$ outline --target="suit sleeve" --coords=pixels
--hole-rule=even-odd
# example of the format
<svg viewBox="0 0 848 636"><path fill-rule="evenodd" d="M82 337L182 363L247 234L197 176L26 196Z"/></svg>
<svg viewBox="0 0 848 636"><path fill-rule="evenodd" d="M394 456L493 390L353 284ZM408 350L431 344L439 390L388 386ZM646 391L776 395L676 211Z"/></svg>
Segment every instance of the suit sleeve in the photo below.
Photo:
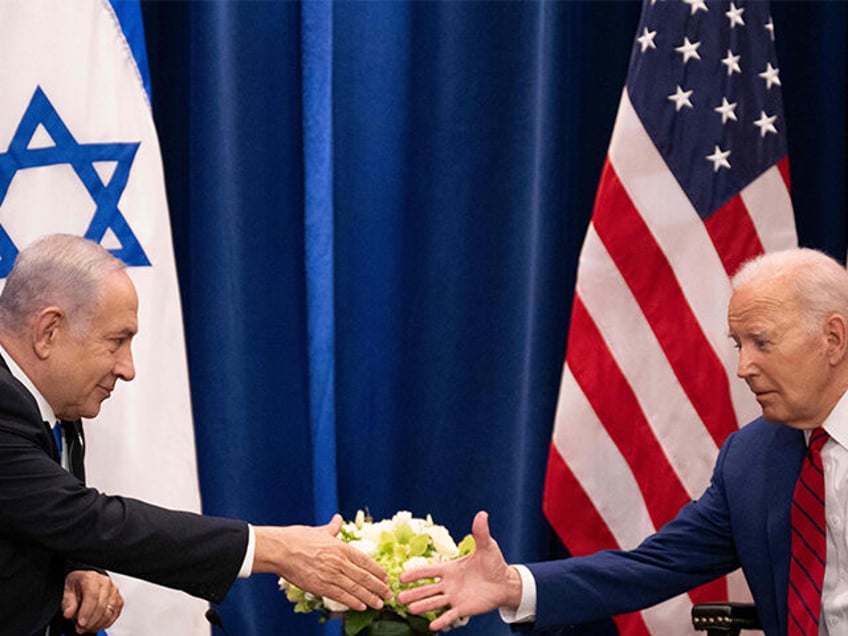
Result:
<svg viewBox="0 0 848 636"><path fill-rule="evenodd" d="M535 629L589 622L649 607L737 569L740 565L732 535L723 477L724 461L733 442L732 435L721 449L710 485L700 499L685 506L674 519L631 551L609 550L586 556L528 565L537 582L537 605Z"/></svg>
<svg viewBox="0 0 848 636"><path fill-rule="evenodd" d="M5 539L0 545L0 550L14 551L16 543L40 547L67 560L81 562L174 588L214 602L221 601L238 574L247 547L248 529L245 522L169 510L129 498L105 495L85 486L52 460L31 424L2 415L0 421L0 520Z"/></svg>

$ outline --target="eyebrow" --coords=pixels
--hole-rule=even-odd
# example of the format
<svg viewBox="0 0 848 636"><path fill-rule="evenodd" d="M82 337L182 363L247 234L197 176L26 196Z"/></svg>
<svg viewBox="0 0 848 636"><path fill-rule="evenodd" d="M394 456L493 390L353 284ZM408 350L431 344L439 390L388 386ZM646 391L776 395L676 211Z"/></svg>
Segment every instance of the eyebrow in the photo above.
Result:
<svg viewBox="0 0 848 636"><path fill-rule="evenodd" d="M127 328L123 328L125 329L120 330L109 335L110 338L117 337L134 337L137 333L137 329Z"/></svg>

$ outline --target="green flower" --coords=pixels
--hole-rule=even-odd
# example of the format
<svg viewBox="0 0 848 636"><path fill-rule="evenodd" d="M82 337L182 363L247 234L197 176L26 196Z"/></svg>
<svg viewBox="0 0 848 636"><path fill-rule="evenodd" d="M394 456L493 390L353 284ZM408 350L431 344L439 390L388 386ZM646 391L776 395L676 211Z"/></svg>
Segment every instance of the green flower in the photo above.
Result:
<svg viewBox="0 0 848 636"><path fill-rule="evenodd" d="M475 547L473 537L468 534L457 546L445 527L434 524L430 515L423 519L414 517L407 511L398 512L391 519L374 522L364 511L358 510L353 522L344 523L338 538L374 558L387 572L393 597L386 601L383 610L354 611L330 599L317 597L280 579L279 583L297 613L320 612L322 621L331 616L343 616L346 636L356 636L367 631L374 636L410 636L429 634L428 624L441 612L433 611L417 615L410 613L407 606L396 601L398 592L429 582L421 581L410 584L400 584L399 577L405 570L429 564L455 559L473 552ZM468 623L468 618L451 625L456 627Z"/></svg>

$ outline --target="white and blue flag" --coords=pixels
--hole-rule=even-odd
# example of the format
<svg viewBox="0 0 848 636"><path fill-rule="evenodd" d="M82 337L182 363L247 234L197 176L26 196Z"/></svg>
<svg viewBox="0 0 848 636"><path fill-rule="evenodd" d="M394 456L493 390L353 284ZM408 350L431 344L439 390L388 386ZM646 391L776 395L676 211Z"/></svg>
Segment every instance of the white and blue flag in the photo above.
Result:
<svg viewBox="0 0 848 636"><path fill-rule="evenodd" d="M140 298L139 331L134 348L137 377L132 383L121 385L96 419L87 424L87 470L90 484L105 492L131 496L171 508L200 511L200 502L181 311L160 153L152 116L140 9L137 2L94 0L6 0L0 4L0 230L0 279L8 273L19 249L43 235L58 232L78 234L97 241L126 262ZM109 635L208 634L204 602L174 591L118 575L114 576L127 603L122 616L109 631Z"/></svg>

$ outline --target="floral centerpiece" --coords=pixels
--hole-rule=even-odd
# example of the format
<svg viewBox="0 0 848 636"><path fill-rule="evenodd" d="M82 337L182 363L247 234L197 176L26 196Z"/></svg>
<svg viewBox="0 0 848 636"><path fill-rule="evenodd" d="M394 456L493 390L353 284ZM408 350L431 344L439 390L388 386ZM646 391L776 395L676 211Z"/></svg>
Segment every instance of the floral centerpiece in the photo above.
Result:
<svg viewBox="0 0 848 636"><path fill-rule="evenodd" d="M396 597L399 592L425 582L400 584L399 577L404 571L427 564L455 559L474 551L474 538L469 534L457 546L446 528L435 524L429 514L425 519L415 518L407 511L398 512L390 519L375 522L360 509L353 522L345 522L338 537L374 558L387 572L393 597L386 601L382 610L368 609L356 612L330 599L317 597L289 583L281 578L279 584L289 600L295 604L294 609L298 613L320 612L322 623L331 617L343 616L345 636L411 636L430 634L428 625L441 612L433 611L417 615L410 613L406 605L399 603ZM450 627L460 627L468 622L467 618L453 623Z"/></svg>

